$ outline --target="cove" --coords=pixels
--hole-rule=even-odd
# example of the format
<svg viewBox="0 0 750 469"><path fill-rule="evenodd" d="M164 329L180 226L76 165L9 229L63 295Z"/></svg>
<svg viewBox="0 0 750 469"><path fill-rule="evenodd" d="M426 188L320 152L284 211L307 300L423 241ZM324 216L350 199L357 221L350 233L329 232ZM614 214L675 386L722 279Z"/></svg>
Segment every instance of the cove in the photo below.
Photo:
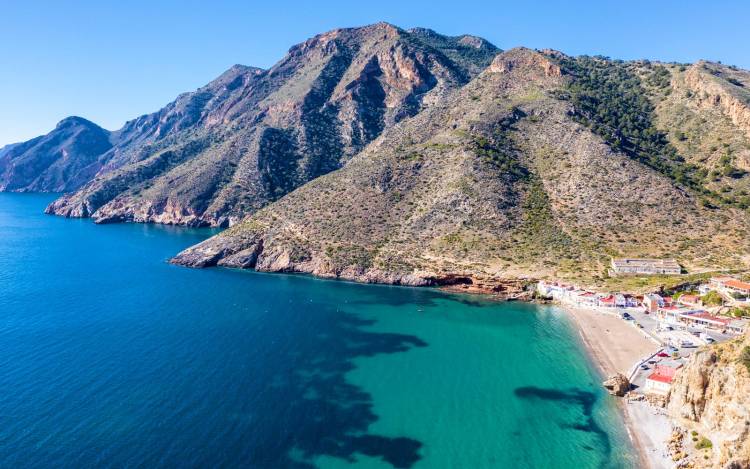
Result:
<svg viewBox="0 0 750 469"><path fill-rule="evenodd" d="M44 215L41 210L55 195L0 194L0 390L0 465L20 467L256 467L479 468L484 467L629 468L638 465L613 401L598 387L599 378L584 355L562 310L527 304L487 302L481 298L447 294L431 289L362 285L297 276L219 269L195 270L170 265L166 261L182 249L210 236L213 231L137 224L104 225Z"/></svg>

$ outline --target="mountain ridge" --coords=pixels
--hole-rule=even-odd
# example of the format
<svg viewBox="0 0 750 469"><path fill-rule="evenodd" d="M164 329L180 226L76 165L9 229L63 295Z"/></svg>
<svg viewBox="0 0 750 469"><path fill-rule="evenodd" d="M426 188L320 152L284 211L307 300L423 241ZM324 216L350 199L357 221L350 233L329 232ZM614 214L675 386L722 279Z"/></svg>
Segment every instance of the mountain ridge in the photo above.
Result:
<svg viewBox="0 0 750 469"><path fill-rule="evenodd" d="M750 258L746 240L750 202L750 138L746 120L750 107L750 72L708 61L689 64L613 60L606 57L570 56L558 51L517 48L502 52L484 39L469 35L445 36L423 27L405 30L384 22L372 25L328 31L293 46L280 61L266 70L236 65L197 91L182 94L159 111L129 121L122 129L105 134L111 147L99 155L85 155L87 182L50 204L47 213L73 217L90 217L97 223L130 221L233 228L203 246L224 254L203 259L198 248L175 258L188 265L223 264L264 269L300 271L370 281L428 283L453 276L547 276L601 278L611 255L675 256L687 270L745 266ZM0 149L0 168L16 166L21 146ZM325 211L340 204L350 208L336 215ZM365 210L351 204L349 199L372 204ZM251 249L245 260L234 255Z"/></svg>
<svg viewBox="0 0 750 469"><path fill-rule="evenodd" d="M700 168L688 167L672 147L667 133L654 131L656 123L647 119L626 128L631 114L582 107L593 98L586 94L610 86L622 95L613 105L642 106L644 112L655 113L653 103L638 100L648 91L639 80L624 87L616 80L632 80L635 71L615 68L613 77L581 87L577 73L599 70L586 58L572 60L563 54L518 48L499 54L484 72L446 98L446 103L426 110L380 136L343 168L311 182L256 213L242 223L178 255L172 262L199 267L215 265L271 271L289 271L368 282L426 285L464 278L538 276L565 278L600 276L612 255L657 255L678 257L688 269L744 265L748 259L748 214L729 203L724 209L710 206L722 201L720 192L688 184L702 184ZM623 130L612 137L604 123L611 119ZM649 69L649 77L663 72ZM640 224L623 221L647 219Z"/></svg>
<svg viewBox="0 0 750 469"><path fill-rule="evenodd" d="M131 162L122 163L123 158L111 160L118 163L75 193L69 194L50 205L47 212L67 216L92 216L96 222L141 221L195 225L225 225L236 221L311 179L338 168L385 129L431 105L450 89L461 86L487 65L498 49L485 41L472 41L467 45L452 37L411 33L380 22L371 26L334 30L314 37L290 48L286 56L268 70L254 72L253 77L225 93L228 98L194 120L206 125L182 131L179 126L171 126L179 139L166 136L154 144L137 146L126 153ZM183 148L186 142L194 142L193 148Z"/></svg>

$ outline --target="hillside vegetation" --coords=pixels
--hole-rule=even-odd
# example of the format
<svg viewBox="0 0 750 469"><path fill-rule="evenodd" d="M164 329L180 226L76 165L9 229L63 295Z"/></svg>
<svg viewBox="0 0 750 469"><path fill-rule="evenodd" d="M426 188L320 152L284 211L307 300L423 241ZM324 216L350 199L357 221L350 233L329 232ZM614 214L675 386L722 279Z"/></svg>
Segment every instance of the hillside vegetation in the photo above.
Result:
<svg viewBox="0 0 750 469"><path fill-rule="evenodd" d="M690 269L746 263L748 214L732 206L718 208L703 202L711 192L703 187L698 168L686 164L658 125L655 105L648 99L638 71L601 59L567 57L558 53L516 49L500 54L482 74L437 105L385 132L340 170L314 180L236 226L176 257L176 262L194 266L218 265L301 272L366 281L417 284L439 283L460 277L550 276L591 280L602 276L612 255L674 256ZM602 103L613 102L611 110Z"/></svg>

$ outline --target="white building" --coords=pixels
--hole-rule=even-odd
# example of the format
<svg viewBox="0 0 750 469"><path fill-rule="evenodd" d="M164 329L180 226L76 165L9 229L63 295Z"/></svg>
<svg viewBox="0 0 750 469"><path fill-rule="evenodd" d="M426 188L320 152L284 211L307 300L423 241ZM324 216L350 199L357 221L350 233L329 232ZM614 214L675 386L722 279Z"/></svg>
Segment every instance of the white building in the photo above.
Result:
<svg viewBox="0 0 750 469"><path fill-rule="evenodd" d="M613 258L611 262L611 268L610 272L614 274L633 274L654 275L661 274L676 275L681 273L681 266L673 259L647 259L625 258Z"/></svg>

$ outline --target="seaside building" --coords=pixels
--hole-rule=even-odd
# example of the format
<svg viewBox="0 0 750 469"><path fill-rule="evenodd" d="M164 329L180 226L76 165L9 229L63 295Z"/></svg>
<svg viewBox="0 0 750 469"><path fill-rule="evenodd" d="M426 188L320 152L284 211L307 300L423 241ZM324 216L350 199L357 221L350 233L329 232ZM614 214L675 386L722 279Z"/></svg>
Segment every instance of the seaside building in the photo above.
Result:
<svg viewBox="0 0 750 469"><path fill-rule="evenodd" d="M682 295L677 299L678 303L686 306L693 307L702 307L703 305L701 298L697 295L685 294L687 295Z"/></svg>
<svg viewBox="0 0 750 469"><path fill-rule="evenodd" d="M563 283L555 282L550 282L540 281L537 286L537 290L541 296L555 299L556 300L562 300L568 297L575 287Z"/></svg>
<svg viewBox="0 0 750 469"><path fill-rule="evenodd" d="M748 321L744 319L736 319L714 315L704 310L673 306L666 306L658 309L657 314L657 319L665 323L675 325L683 325L698 329L707 329L731 333L740 334L744 333L748 328Z"/></svg>
<svg viewBox="0 0 750 469"><path fill-rule="evenodd" d="M644 389L644 393L648 394L667 395L671 389L671 385L678 369L682 367L682 363L661 363L655 366L654 370L646 379Z"/></svg>
<svg viewBox="0 0 750 469"><path fill-rule="evenodd" d="M714 288L729 294L734 294L744 296L750 295L750 283L746 282L727 276L720 277L715 277L710 279L710 285Z"/></svg>
<svg viewBox="0 0 750 469"><path fill-rule="evenodd" d="M598 298L598 306L605 307L614 307L616 306L615 295L608 295L606 296L602 296Z"/></svg>
<svg viewBox="0 0 750 469"><path fill-rule="evenodd" d="M643 300L643 305L648 312L652 313L657 312L658 308L663 308L665 305L664 298L657 294L652 293L644 295Z"/></svg>
<svg viewBox="0 0 750 469"><path fill-rule="evenodd" d="M599 298L596 294L592 292L579 290L572 292L572 300L579 306L597 306L599 303Z"/></svg>
<svg viewBox="0 0 750 469"><path fill-rule="evenodd" d="M727 325L727 331L736 334L744 334L748 329L749 321L745 319L731 319Z"/></svg>
<svg viewBox="0 0 750 469"><path fill-rule="evenodd" d="M661 274L676 275L681 273L681 266L673 259L647 259L625 258L613 258L611 262L610 274L633 274L654 275Z"/></svg>
<svg viewBox="0 0 750 469"><path fill-rule="evenodd" d="M735 279L733 277L729 276L717 276L719 277L714 277L710 278L709 282L709 286L714 289L718 289L723 288L725 282Z"/></svg>
<svg viewBox="0 0 750 469"><path fill-rule="evenodd" d="M626 307L631 306L631 302L630 302L628 297L622 294L616 294L614 295L615 301L615 306L618 307Z"/></svg>

